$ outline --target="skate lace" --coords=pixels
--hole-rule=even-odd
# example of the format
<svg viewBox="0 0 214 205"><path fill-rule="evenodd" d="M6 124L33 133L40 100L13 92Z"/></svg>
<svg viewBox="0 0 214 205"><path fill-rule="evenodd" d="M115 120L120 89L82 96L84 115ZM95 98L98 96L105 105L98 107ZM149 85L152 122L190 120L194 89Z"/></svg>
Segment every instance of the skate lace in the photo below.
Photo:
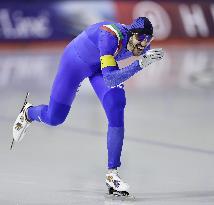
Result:
<svg viewBox="0 0 214 205"><path fill-rule="evenodd" d="M121 180L121 179L117 170L113 170L111 173L115 175Z"/></svg>

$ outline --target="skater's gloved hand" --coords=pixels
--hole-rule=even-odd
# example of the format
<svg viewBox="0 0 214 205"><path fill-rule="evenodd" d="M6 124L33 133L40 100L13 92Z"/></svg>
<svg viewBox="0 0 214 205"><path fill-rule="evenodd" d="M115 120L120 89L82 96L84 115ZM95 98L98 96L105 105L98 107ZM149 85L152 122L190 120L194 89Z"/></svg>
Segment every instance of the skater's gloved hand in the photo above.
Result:
<svg viewBox="0 0 214 205"><path fill-rule="evenodd" d="M145 68L146 67L152 63L162 59L164 55L164 52L162 48L154 48L156 49L151 49L146 52L146 53L142 55L142 59L139 60L139 64L141 68Z"/></svg>

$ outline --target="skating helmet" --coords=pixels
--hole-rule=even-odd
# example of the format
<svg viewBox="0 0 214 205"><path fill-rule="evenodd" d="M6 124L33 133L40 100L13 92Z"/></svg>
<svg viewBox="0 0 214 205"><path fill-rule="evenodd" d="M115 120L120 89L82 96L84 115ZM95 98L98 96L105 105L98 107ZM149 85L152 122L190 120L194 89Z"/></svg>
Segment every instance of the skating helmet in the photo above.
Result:
<svg viewBox="0 0 214 205"><path fill-rule="evenodd" d="M134 20L132 24L129 25L125 25L126 30L127 29L129 37L133 35L134 33L138 33L139 40L142 41L147 40L145 41L150 42L152 40L153 36L153 27L151 23L148 18L144 17L138 17L138 18Z"/></svg>

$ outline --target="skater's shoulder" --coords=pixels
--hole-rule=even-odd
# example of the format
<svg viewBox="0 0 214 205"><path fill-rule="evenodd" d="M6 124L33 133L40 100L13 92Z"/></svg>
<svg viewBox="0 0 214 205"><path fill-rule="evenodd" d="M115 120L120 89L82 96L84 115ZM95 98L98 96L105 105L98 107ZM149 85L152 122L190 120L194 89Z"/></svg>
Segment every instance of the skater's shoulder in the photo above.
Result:
<svg viewBox="0 0 214 205"><path fill-rule="evenodd" d="M103 27L108 27L110 29L116 29L120 30L122 28L122 24L118 23L119 22L109 21L103 21L96 23L89 26L84 30L99 29L103 30Z"/></svg>
<svg viewBox="0 0 214 205"><path fill-rule="evenodd" d="M115 22L105 21L100 21L102 22L98 22L94 24L92 24L85 28L85 30L92 29L98 29L102 26L105 25L109 25L114 23Z"/></svg>

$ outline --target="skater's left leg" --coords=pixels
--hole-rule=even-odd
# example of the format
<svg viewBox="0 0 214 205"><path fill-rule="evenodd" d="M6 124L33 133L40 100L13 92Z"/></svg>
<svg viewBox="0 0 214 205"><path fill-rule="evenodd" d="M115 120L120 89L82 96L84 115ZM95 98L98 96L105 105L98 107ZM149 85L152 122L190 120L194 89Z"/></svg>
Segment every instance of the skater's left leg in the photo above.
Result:
<svg viewBox="0 0 214 205"><path fill-rule="evenodd" d="M108 121L107 143L108 153L108 168L110 169L114 169L118 167L120 167L121 163L120 159L121 155L124 137L124 111L126 102L125 93L124 89L116 87L109 90L104 96L103 101L102 103L105 110Z"/></svg>
<svg viewBox="0 0 214 205"><path fill-rule="evenodd" d="M124 135L124 111L126 103L125 92L123 88L121 87L110 88L106 86L101 73L97 73L97 74L91 77L90 76L90 81L98 97L102 104L106 114L108 121L107 143L108 155L108 168L111 169L115 169L118 167L120 167L121 163L120 159L122 150Z"/></svg>
<svg viewBox="0 0 214 205"><path fill-rule="evenodd" d="M101 73L98 73L91 77L90 76L90 81L98 97L102 104L106 114L108 121L107 143L108 155L108 172L106 175L106 179L105 181L109 191L109 195L126 196L130 195L128 194L129 185L125 182L119 176L117 168L120 167L121 163L120 159L121 155L124 137L124 111L126 103L125 92L123 87L119 87L111 88L107 87L104 81Z"/></svg>

